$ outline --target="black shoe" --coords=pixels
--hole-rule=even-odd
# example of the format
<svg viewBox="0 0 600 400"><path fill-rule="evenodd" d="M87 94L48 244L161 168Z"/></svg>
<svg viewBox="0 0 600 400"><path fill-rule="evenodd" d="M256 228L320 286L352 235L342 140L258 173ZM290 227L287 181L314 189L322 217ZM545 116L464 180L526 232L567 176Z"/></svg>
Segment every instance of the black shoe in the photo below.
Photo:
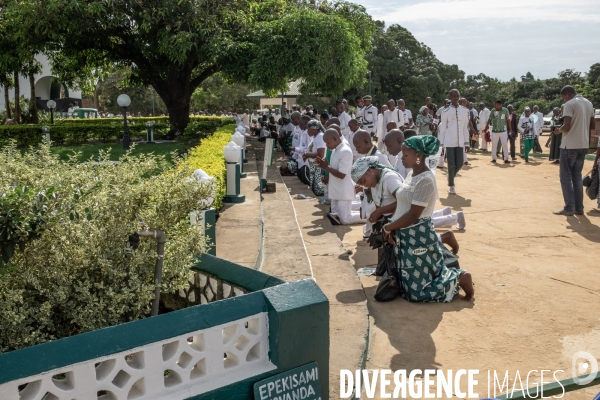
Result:
<svg viewBox="0 0 600 400"><path fill-rule="evenodd" d="M574 214L577 215L584 215L584 211L575 211Z"/></svg>
<svg viewBox="0 0 600 400"><path fill-rule="evenodd" d="M492 163L497 163L497 161L496 160L492 160Z"/></svg>
<svg viewBox="0 0 600 400"><path fill-rule="evenodd" d="M505 160L504 162L505 164L509 164L511 162L509 160Z"/></svg>

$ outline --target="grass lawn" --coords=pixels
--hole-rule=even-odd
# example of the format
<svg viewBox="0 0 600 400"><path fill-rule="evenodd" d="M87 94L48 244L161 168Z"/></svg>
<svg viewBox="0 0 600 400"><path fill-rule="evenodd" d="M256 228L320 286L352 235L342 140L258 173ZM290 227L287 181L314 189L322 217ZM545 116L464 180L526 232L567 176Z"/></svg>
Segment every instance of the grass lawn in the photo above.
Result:
<svg viewBox="0 0 600 400"><path fill-rule="evenodd" d="M103 143L101 144L89 144L77 146L54 146L51 148L53 153L58 154L60 158L66 161L74 153L79 153L78 160L82 162L89 160L91 158L97 158L101 149L105 151L110 150L110 159L116 161L125 153L121 143ZM165 155L167 163L172 164L171 153L175 151L182 155L189 150L190 146L182 143L163 143L161 144L136 144L132 152L134 155L152 152L157 155Z"/></svg>

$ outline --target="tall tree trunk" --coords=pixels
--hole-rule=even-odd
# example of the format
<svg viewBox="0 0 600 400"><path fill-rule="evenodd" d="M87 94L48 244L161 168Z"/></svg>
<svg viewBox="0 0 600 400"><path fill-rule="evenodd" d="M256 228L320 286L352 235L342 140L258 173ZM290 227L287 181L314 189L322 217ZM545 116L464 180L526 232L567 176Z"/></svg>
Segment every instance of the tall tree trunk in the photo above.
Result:
<svg viewBox="0 0 600 400"><path fill-rule="evenodd" d="M94 88L94 108L98 110L99 108L99 89L102 82L101 78L100 80L99 78L98 81Z"/></svg>
<svg viewBox="0 0 600 400"><path fill-rule="evenodd" d="M30 68L29 77L30 88L31 92L30 105L30 114L31 118L30 122L34 124L39 124L39 117L38 112L36 95L35 86L35 75L32 68Z"/></svg>
<svg viewBox="0 0 600 400"><path fill-rule="evenodd" d="M21 120L20 97L20 90L19 77L19 73L16 69L14 72L14 100L15 104L14 113L14 119L17 124L21 124Z"/></svg>
<svg viewBox="0 0 600 400"><path fill-rule="evenodd" d="M4 85L4 92L5 106L7 117L7 119L12 119L12 114L10 104L9 96L9 92L8 83L5 82Z"/></svg>
<svg viewBox="0 0 600 400"><path fill-rule="evenodd" d="M176 133L183 134L190 120L189 114L191 98L193 90L189 81L182 84L178 81L168 81L154 86L157 94L161 97L167 108L170 122L170 127L169 136L173 137L178 135Z"/></svg>

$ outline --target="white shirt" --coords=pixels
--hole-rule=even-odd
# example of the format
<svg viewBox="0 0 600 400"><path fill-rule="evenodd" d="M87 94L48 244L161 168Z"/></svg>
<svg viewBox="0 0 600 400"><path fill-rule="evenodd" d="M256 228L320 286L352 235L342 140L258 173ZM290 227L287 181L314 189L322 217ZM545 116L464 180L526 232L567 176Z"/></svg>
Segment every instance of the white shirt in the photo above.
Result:
<svg viewBox="0 0 600 400"><path fill-rule="evenodd" d="M469 147L469 125L470 117L468 109L459 105L457 108L451 105L448 108L442 111L441 118L439 125L439 129L438 138L443 147Z"/></svg>
<svg viewBox="0 0 600 400"><path fill-rule="evenodd" d="M488 122L490 115L491 111L486 107L484 107L484 109L479 112L479 128L480 130L484 130Z"/></svg>
<svg viewBox="0 0 600 400"><path fill-rule="evenodd" d="M376 107L371 105L362 109L362 119L363 129L371 133L376 132L379 126L378 122L378 111Z"/></svg>
<svg viewBox="0 0 600 400"><path fill-rule="evenodd" d="M308 136L308 130L301 130L300 137L300 143L297 149L294 151L300 155L297 160L298 164L298 169L308 164L308 162L303 160L302 155L308 151L308 148L312 141L312 137Z"/></svg>
<svg viewBox="0 0 600 400"><path fill-rule="evenodd" d="M382 141L384 137L387 132L387 130L383 124L384 122L383 114L379 113L377 117L377 122L376 126L377 130L378 141Z"/></svg>
<svg viewBox="0 0 600 400"><path fill-rule="evenodd" d="M542 133L544 122L543 117L545 116L540 112L539 111L536 113L535 114L538 118L537 122L535 123L536 131L536 136L538 136Z"/></svg>
<svg viewBox="0 0 600 400"><path fill-rule="evenodd" d="M292 145L296 150L300 145L301 131L299 127L300 126L294 126L294 129L292 135L293 136L292 141ZM294 151L292 156L297 162L299 157L297 152L295 151Z"/></svg>
<svg viewBox="0 0 600 400"><path fill-rule="evenodd" d="M246 113L245 113L241 115L241 120L242 122L245 126L249 126L250 124L250 115Z"/></svg>
<svg viewBox="0 0 600 400"><path fill-rule="evenodd" d="M340 121L340 128L344 136L347 140L350 132L350 128L348 126L349 121L352 119L345 111L339 115L338 118Z"/></svg>
<svg viewBox="0 0 600 400"><path fill-rule="evenodd" d="M382 207L396 202L396 197L395 195L398 188L400 188L404 180L397 172L387 169L381 170L381 176L379 181L375 187L371 189L374 204L378 207Z"/></svg>
<svg viewBox="0 0 600 400"><path fill-rule="evenodd" d="M356 118L363 117L365 108L364 106L362 107L357 107L356 110Z"/></svg>
<svg viewBox="0 0 600 400"><path fill-rule="evenodd" d="M351 178L351 173L353 162L352 152L349 146L342 142L336 148L332 153L330 165L332 169L334 169L345 175L344 179L340 179L329 173L328 195L331 200L335 200L350 201L355 200L354 185Z"/></svg>
<svg viewBox="0 0 600 400"><path fill-rule="evenodd" d="M350 130L350 132L347 136L347 141L349 146L352 151L353 155L353 162L354 162L359 158L362 156L357 152L355 145L353 143L353 139L356 132L354 132Z"/></svg>
<svg viewBox="0 0 600 400"><path fill-rule="evenodd" d="M383 128L386 129L388 123L391 122L396 122L398 127L400 127L405 124L404 115L403 113L400 109L396 108L393 110L388 110L384 112L383 119ZM387 129L386 132L387 134Z"/></svg>
<svg viewBox="0 0 600 400"><path fill-rule="evenodd" d="M406 109L403 112L404 122L405 124L409 124L411 119L413 118L412 113L410 110ZM413 120L413 124L409 126L409 128L415 125Z"/></svg>
<svg viewBox="0 0 600 400"><path fill-rule="evenodd" d="M324 132L320 132L313 138L312 143L312 148L311 153L317 153L318 148L319 149L326 149L326 145L324 141ZM314 162L314 159L310 159L311 162Z"/></svg>
<svg viewBox="0 0 600 400"><path fill-rule="evenodd" d="M281 114L273 114L272 117L273 117L275 122L278 122L281 118Z"/></svg>
<svg viewBox="0 0 600 400"><path fill-rule="evenodd" d="M426 171L414 177L410 171L400 188L396 192L397 205L392 219L396 220L408 212L413 204L419 206L425 207L419 218L424 218L431 217L436 204L436 182L435 177L431 171Z"/></svg>
<svg viewBox="0 0 600 400"><path fill-rule="evenodd" d="M405 179L409 171L413 170L411 169L406 169L403 164L402 161L402 152L400 151L397 156L389 156L391 163L393 160L393 166L403 179Z"/></svg>

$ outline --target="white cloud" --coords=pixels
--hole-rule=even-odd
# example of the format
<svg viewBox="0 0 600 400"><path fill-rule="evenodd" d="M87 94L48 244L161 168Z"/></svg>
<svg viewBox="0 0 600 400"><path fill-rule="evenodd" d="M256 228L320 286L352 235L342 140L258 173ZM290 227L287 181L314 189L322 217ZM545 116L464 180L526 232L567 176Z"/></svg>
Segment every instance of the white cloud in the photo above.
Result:
<svg viewBox="0 0 600 400"><path fill-rule="evenodd" d="M384 9L379 7L370 9L376 19L385 20L388 24L395 23L415 22L419 20L448 22L460 20L475 20L486 21L490 24L510 22L565 22L569 21L586 22L595 22L600 21L600 8L595 1L587 0L571 0L567 2L560 0L504 0L500 1L482 0L436 0L438 1L425 2ZM362 0L363 4L371 2Z"/></svg>

